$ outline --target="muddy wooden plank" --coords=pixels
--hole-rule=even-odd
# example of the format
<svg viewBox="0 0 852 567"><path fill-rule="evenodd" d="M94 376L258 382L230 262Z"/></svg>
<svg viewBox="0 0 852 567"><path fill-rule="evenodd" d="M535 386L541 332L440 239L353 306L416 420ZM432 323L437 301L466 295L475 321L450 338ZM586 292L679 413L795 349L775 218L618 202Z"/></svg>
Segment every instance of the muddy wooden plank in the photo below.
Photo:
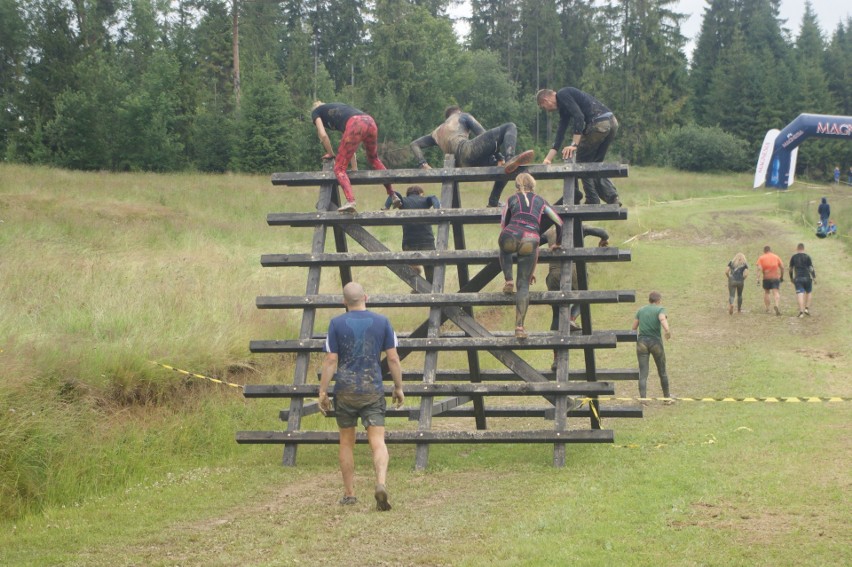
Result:
<svg viewBox="0 0 852 567"><path fill-rule="evenodd" d="M414 251L359 253L288 254L265 254L261 256L261 264L265 267L304 267L319 266L326 267L351 266L420 265L455 265L486 264L492 262L497 256L497 250L481 250ZM630 261L631 250L620 250L616 248L598 248L542 250L539 255L539 262L564 259L569 260L595 262Z"/></svg>
<svg viewBox="0 0 852 567"><path fill-rule="evenodd" d="M512 181L517 173L506 174L502 167L470 167L448 168L444 167L429 169L362 170L346 172L352 185L395 183L402 184L441 183L445 181L466 182L504 180ZM608 163L566 163L553 165L528 165L523 168L538 180L551 179L561 179L568 175L577 175L581 177L628 177L628 164ZM272 174L272 184L278 186L311 186L337 182L333 171L318 171L314 172L277 172Z"/></svg>
<svg viewBox="0 0 852 567"><path fill-rule="evenodd" d="M494 351L594 348L616 348L617 339L614 333L604 333L586 336L568 336L548 333L542 336L532 336L527 339L519 340L513 337L477 337L406 339L399 339L399 347L416 351L465 350L472 349ZM323 348L323 341L319 339L295 339L291 340L251 340L250 351L254 353L321 352Z"/></svg>
<svg viewBox="0 0 852 567"><path fill-rule="evenodd" d="M454 395L471 397L478 396L540 396L561 394L578 396L595 395L615 395L614 385L609 382L592 382L582 381L559 383L549 382L525 382L503 383L435 383L405 384L404 394L411 397L430 396L449 396ZM242 392L246 398L295 398L318 397L319 384L273 384L271 385L245 385ZM393 392L393 385L384 386L384 396L391 396ZM447 405L446 410L455 407Z"/></svg>
<svg viewBox="0 0 852 567"><path fill-rule="evenodd" d="M433 292L414 294L370 294L368 301L369 308L394 307L434 307L435 305L476 306L515 305L515 296L501 293L437 293ZM610 303L635 302L635 290L603 290L601 291L538 291L530 292L530 305L550 305L566 303ZM262 296L256 298L256 306L260 309L288 309L327 308L342 309L342 296L337 294L328 295Z"/></svg>
<svg viewBox="0 0 852 567"><path fill-rule="evenodd" d="M539 418L552 420L556 410L551 406L491 406L483 409L484 415L488 418ZM602 405L599 410L601 418L643 418L643 406L612 406ZM437 403L433 406L440 406L433 410L433 418L476 418L476 413L473 407L453 407L437 411L449 404ZM386 409L386 418L404 418L415 421L419 419L420 409L413 407L391 408ZM578 409L568 411L567 417L574 418L584 418L591 417L593 412L585 405ZM302 416L318 412L318 407L315 412L312 407L318 404L305 404ZM289 409L284 409L279 412L280 421L287 421L289 416ZM329 411L326 417L331 418L336 417L335 411ZM451 400L465 400L465 398L452 398Z"/></svg>
<svg viewBox="0 0 852 567"><path fill-rule="evenodd" d="M386 431L385 442L389 444L416 443L435 443L458 444L483 443L611 443L615 440L612 430L574 430L562 432L550 430L498 431ZM237 431L236 442L242 444L279 444L283 443L310 444L336 444L340 441L338 432L325 431ZM361 444L367 443L366 432L357 432L355 441Z"/></svg>
<svg viewBox="0 0 852 567"><path fill-rule="evenodd" d="M335 210L312 212L268 213L266 222L271 226L312 227L320 223L329 226L356 224L362 226L392 226L406 224L435 224L448 221L458 224L470 225L479 224L498 224L501 219L500 209L494 208L458 209L443 208L439 209L419 210L414 209L367 211L355 213L340 213ZM554 210L562 217L572 217L587 221L625 220L628 213L627 209L616 205L602 204L600 205L583 205L555 206ZM464 249L457 244L456 248Z"/></svg>

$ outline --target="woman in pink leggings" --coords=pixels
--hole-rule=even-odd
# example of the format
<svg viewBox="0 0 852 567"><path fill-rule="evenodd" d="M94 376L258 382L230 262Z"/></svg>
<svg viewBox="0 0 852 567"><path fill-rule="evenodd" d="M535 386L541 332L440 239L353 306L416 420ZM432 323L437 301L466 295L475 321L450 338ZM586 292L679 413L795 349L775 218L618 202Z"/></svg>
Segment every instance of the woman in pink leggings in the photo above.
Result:
<svg viewBox="0 0 852 567"><path fill-rule="evenodd" d="M347 173L347 168L350 163L356 170L355 153L359 145L363 142L369 164L373 169L382 170L387 169L379 158L377 151L377 127L373 118L359 109L340 103L323 103L317 100L314 104L310 120L315 124L319 138L327 153L325 157L332 157L334 152L325 128L339 131L343 133L335 159L334 170L335 175L347 201L338 211L355 213L356 209L354 194ZM399 198L394 192L391 184L385 184L386 192L392 199L394 208L399 208Z"/></svg>

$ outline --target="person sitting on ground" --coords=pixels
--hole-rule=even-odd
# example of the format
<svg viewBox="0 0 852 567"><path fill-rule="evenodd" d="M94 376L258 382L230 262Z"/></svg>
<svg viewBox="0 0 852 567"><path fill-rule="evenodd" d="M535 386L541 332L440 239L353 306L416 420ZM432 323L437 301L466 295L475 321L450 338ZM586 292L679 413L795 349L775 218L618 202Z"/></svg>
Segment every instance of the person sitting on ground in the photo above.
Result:
<svg viewBox="0 0 852 567"><path fill-rule="evenodd" d="M353 170L357 168L355 153L359 145L363 142L368 161L373 169L382 170L387 169L378 157L377 140L377 127L373 118L363 111L343 103L323 103L317 100L312 107L311 119L316 128L318 136L326 152L323 159L334 157L334 173L347 201L338 211L352 213L356 211L355 198L347 172L347 167L351 163ZM335 157L326 128L343 132L336 157ZM395 199L392 184L384 184L388 195Z"/></svg>
<svg viewBox="0 0 852 567"><path fill-rule="evenodd" d="M436 250L435 239L431 224L408 222L402 224L402 251L429 250ZM420 186L414 185L407 188L405 198L397 193L401 203L401 209L420 209L425 210L431 208L440 209L440 200L435 195L424 196L424 189ZM433 278L434 266L428 263L425 267L425 277L432 284ZM385 203L385 209L392 207L392 200L390 195ZM419 274L421 266L411 266Z"/></svg>
<svg viewBox="0 0 852 567"><path fill-rule="evenodd" d="M470 114L462 111L460 107L453 105L445 109L445 121L429 134L410 142L410 147L420 167L426 169L431 168L425 158L422 150L436 145L445 153L455 156L455 167L471 167L503 165L505 173L511 174L520 166L530 163L535 155L532 149L516 155L517 128L514 123L505 123L498 127L486 131L478 121ZM495 181L486 206L499 207L499 198L508 181ZM499 152L502 146L503 153Z"/></svg>
<svg viewBox="0 0 852 567"><path fill-rule="evenodd" d="M748 266L746 258L743 253L737 253L728 264L725 270L725 274L728 278L729 304L728 311L731 316L733 313L735 295L737 302L737 312L741 314L742 306L742 297L745 280L748 274Z"/></svg>
<svg viewBox="0 0 852 567"><path fill-rule="evenodd" d="M502 214L501 231L498 239L499 257L505 280L503 292L509 294L514 291L513 270L513 256L517 253L517 282L515 332L516 339L527 339L524 323L529 304L529 288L537 262L542 216L546 215L556 225L556 237L550 249L560 248L562 227L563 223L561 219L543 197L534 193L536 181L529 173L520 173L515 180L516 192L508 200Z"/></svg>

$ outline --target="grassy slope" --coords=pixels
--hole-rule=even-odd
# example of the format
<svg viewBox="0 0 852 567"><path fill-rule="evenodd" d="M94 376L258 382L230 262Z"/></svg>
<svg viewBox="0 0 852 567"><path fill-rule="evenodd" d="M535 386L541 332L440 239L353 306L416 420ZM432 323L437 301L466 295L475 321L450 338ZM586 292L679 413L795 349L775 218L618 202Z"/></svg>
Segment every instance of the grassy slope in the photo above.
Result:
<svg viewBox="0 0 852 567"><path fill-rule="evenodd" d="M672 407L648 406L644 420L607 421L616 432L616 445L568 447L568 466L553 470L549 446L450 446L433 448L428 473L412 473L413 448L393 446L390 479L394 512L379 515L369 507L369 461L364 447L358 457L360 505L344 510L333 505L340 492L333 447L301 447L297 469L279 468L279 447L233 447L234 429L277 429L277 401L242 401L235 394L202 388L184 407L117 408L111 396L103 418L80 417L80 424L99 424L91 437L65 435L79 443L80 459L57 462L88 465L81 477L89 482L95 459L107 462L100 474L120 477L118 482L61 504L61 493L40 512L5 524L0 536L0 565L221 565L340 564L353 558L366 565L531 565L576 564L775 565L799 563L804 556L817 564L849 565L850 404L680 403ZM290 323L251 311L251 297L303 285L298 276L267 275L255 263L260 253L280 250L280 234L262 227L262 214L286 208L309 209L310 195L281 195L259 178L133 177L129 189L126 176L90 176L3 166L0 170L4 295L17 310L31 287L48 315L6 313L0 324L7 346L1 356L16 401L27 388L44 388L46 371L29 371L32 364L62 369L103 397L122 382L114 375L98 378L94 372L116 369L115 357L137 381L140 362L151 356L207 373L222 368L224 376L243 357L248 338L286 337ZM632 239L633 263L594 267L593 286L636 290L640 299L653 289L662 291L675 334L667 349L673 392L680 396L850 396L848 360L852 339L848 288L852 269L843 241L817 241L803 224L800 212L814 213L809 203L822 194L802 187L785 194L746 191L747 176L692 176L661 170L635 170L620 184L630 220L607 224L617 243ZM795 320L791 286L782 288L785 317L764 316L758 288L746 285L746 314L730 317L725 311L724 263L740 249L753 262L763 244L770 244L786 261L798 241L806 241L820 276L811 319ZM109 313L100 317L90 305L68 319L54 286L61 273L5 262L16 253L10 225L33 245L28 250L47 263L67 261L69 247L112 274L109 279L67 280L63 286L77 303L88 301ZM626 328L637 305L595 307L596 328ZM86 227L67 211L106 199L111 185L122 188ZM628 345L601 355L602 366L632 365L636 359ZM260 373L241 377L259 383L288 379L261 359ZM63 195L52 176L79 176L85 188ZM70 358L49 355L63 338L73 344ZM122 442L132 451L151 451L141 459L120 456ZM508 313L497 311L488 318L509 329ZM140 316L149 328L170 336L158 339L135 324ZM113 355L94 358L86 353L100 344ZM828 193L836 210L844 206L845 195ZM469 242L490 242L493 234L470 235ZM619 395L635 395L635 386L620 385ZM182 183L180 192L166 192L163 184ZM42 203L40 209L20 204L25 198ZM26 228L10 221L28 217L33 221ZM142 470L114 471L119 462ZM307 427L331 427L311 417ZM487 188L477 187L474 199L484 199ZM660 394L652 371L650 394ZM556 190L545 183L541 193L551 197ZM112 330L91 336L101 323ZM53 408L50 418L68 417ZM176 380L156 373L151 379Z"/></svg>

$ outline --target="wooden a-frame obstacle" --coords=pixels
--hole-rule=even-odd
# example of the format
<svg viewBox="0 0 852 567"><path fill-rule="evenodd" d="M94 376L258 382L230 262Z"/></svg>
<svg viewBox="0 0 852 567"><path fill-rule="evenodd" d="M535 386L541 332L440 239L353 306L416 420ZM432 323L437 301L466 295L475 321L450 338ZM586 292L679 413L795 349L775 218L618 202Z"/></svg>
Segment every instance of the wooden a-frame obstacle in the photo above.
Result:
<svg viewBox="0 0 852 567"><path fill-rule="evenodd" d="M637 380L637 369L597 369L594 350L615 347L617 342L636 341L632 331L592 331L591 303L635 302L634 291L589 291L586 262L630 260L630 252L611 248L584 248L581 222L626 219L626 210L617 205L571 205L576 177L626 177L626 165L599 163L530 166L524 169L538 179L563 179L563 197L553 205L564 222L562 250L540 251L540 261L561 261L561 291L530 293L530 305L559 305L559 331L532 333L526 341L485 328L474 316L474 307L501 305L514 307L514 296L480 291L501 273L496 246L499 229L495 225L493 250L466 250L465 225L500 223L499 208L462 208L460 183L514 178L498 167L453 168L453 156L446 156L443 169L376 170L350 172L352 184L441 183L441 209L337 213L341 198L329 163L323 171L273 174L272 185L320 186L316 212L268 214L268 225L313 228L312 252L305 254L263 254L261 264L268 267L308 267L305 296L269 296L256 298L258 308L302 310L302 320L298 339L250 341L252 353L296 353L293 384L245 385L246 398L291 398L290 406L279 414L287 423L286 431L241 431L236 434L238 444L284 444L283 465L295 466L298 444L338 443L338 432L301 430L302 417L318 412L318 403L305 400L318 395L318 384L308 384L310 354L322 351L324 335L315 328L316 309L341 308L340 295L319 295L321 268L338 268L342 286L353 280L352 267L384 265L411 288L411 294L370 294L367 308L398 307L429 307L429 318L408 334L398 332L400 359L416 351L425 352L422 372L404 368L405 397L420 397L419 407L388 408L387 417L405 417L418 422L416 430L388 430L386 443L416 443L415 469L426 469L430 443L553 443L555 467L565 464L565 443L613 442L613 431L601 429L604 417L642 417L641 406L604 406L595 398L614 394L613 380ZM393 252L364 227L425 223L437 225L436 251ZM487 429L489 417L536 417L553 420L553 429L509 431ZM556 371L540 371L524 361L519 352L544 349L557 351ZM536 406L486 406L488 396L541 396L548 404ZM473 417L477 429L460 431L432 430L432 419L441 417ZM468 366L466 370L439 370L437 357L441 351L466 351ZM479 351L487 351L506 366L506 370L489 371L480 369ZM569 304L580 304L583 331L570 334ZM457 265L458 291L447 293L446 266ZM569 350L582 350L585 368L569 368ZM590 429L568 429L567 417L590 418ZM417 274L412 265L434 265L433 284ZM347 238L359 243L367 253L349 253ZM328 228L333 232L335 253L325 252ZM572 290L571 262L576 264L578 290ZM441 326L449 320L460 330L441 333ZM588 400L584 405L571 404L572 397ZM356 442L366 443L366 435L359 431ZM471 267L483 266L471 277Z"/></svg>

